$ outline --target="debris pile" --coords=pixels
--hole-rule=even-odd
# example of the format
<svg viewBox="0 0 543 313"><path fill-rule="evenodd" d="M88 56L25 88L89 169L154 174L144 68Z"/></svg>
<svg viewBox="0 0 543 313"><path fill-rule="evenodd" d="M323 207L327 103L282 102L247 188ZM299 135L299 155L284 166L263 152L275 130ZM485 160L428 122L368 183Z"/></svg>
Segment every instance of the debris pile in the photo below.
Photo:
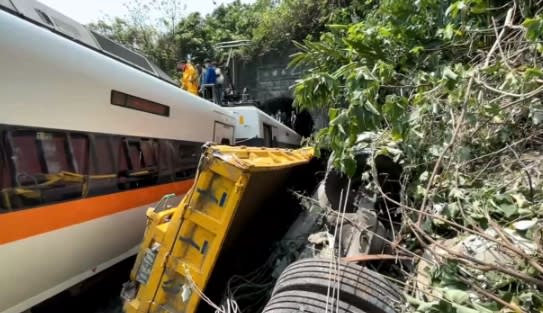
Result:
<svg viewBox="0 0 543 313"><path fill-rule="evenodd" d="M357 263L378 272L403 289L405 303L396 310L409 312L539 312L543 307L543 266L540 261L542 251L541 240L543 233L543 155L534 151L518 151L518 157L507 157L507 153L495 156L494 171L477 172L479 182L466 183L464 176L460 185L441 178L434 183L448 188L445 200L435 195L428 197L426 210L411 208L405 198L409 183L402 182L402 158L392 154L382 155L383 149L394 150L394 146L380 146L377 135L362 134L359 138L356 155L358 173L350 178L335 169L330 161L326 175L313 197L298 196L306 210L291 227L288 237L308 238L297 242L281 259L276 261L275 278L292 260L318 256L331 260L339 258L352 263ZM448 174L443 170L440 175ZM420 184L420 178L414 181Z"/></svg>

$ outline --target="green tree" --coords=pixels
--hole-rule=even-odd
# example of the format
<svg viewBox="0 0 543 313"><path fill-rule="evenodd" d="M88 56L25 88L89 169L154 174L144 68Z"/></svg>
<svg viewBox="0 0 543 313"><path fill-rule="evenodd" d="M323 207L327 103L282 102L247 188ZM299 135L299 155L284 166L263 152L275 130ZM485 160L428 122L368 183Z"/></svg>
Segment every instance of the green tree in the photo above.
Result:
<svg viewBox="0 0 543 313"><path fill-rule="evenodd" d="M255 53L263 53L275 49L280 49L286 45L290 46L292 41L300 41L310 37L318 38L319 34L325 30L325 25L331 23L348 23L362 14L367 5L358 3L362 1L332 0L284 0L280 1L266 0L257 0L254 6L258 22L254 29L252 38L255 42Z"/></svg>
<svg viewBox="0 0 543 313"><path fill-rule="evenodd" d="M178 57L185 58L191 55L193 60L197 62L201 62L206 58L211 58L213 51L213 44L210 39L210 35L207 29L206 21L199 13L195 12L190 14L178 23L176 35L176 40L179 52Z"/></svg>
<svg viewBox="0 0 543 313"><path fill-rule="evenodd" d="M517 219L542 218L543 180L511 184L515 176L531 175L521 156L538 148L541 135L541 99L543 92L543 50L541 44L542 6L532 1L493 1L383 0L365 2L368 6L355 23L332 24L315 40L306 40L296 46L301 50L292 59L291 66L301 66L308 70L295 86L295 103L302 108L324 108L329 110L329 126L315 135L314 142L318 147L333 150L334 164L351 177L356 173L355 153L362 148L371 148L374 153L390 156L403 165L401 208L404 220L401 236L396 238L401 245L428 248L427 253L434 254L431 243L440 239L467 236L465 230L476 233L510 228ZM424 302L429 298L418 288L412 309L421 312L441 312L443 304L448 307L447 312L534 312L539 310L543 298L542 289L530 283L543 270L526 256L519 257L513 265L481 271L480 265L446 252L439 255L430 284L432 292L441 291L445 301ZM361 177L379 195L380 190L371 169ZM363 140L365 132L374 132L374 140L370 142ZM454 266L456 277L443 272L443 268ZM476 290L469 287L478 286L484 280L484 286ZM504 164L517 164L514 170ZM529 234L523 239L534 240Z"/></svg>
<svg viewBox="0 0 543 313"><path fill-rule="evenodd" d="M111 18L107 17L89 25L91 29L127 46L139 50L148 55L162 68L176 77L175 67L176 61L191 56L195 62L201 62L206 58L222 58L214 48L215 44L219 42L243 39L250 40L254 29L258 24L257 12L262 6L251 4L244 4L238 0L218 6L212 13L204 17L195 12L182 17L183 5L181 0L144 1L140 0L126 4L129 14L124 18ZM158 13L159 18L155 20L150 19L151 11Z"/></svg>
<svg viewBox="0 0 543 313"><path fill-rule="evenodd" d="M236 40L247 40L252 39L252 35L253 29L257 26L259 22L256 15L256 9L255 5L249 4L243 4L240 0L236 0L228 4L222 4L215 9L206 19L206 30L210 37L209 40L214 43Z"/></svg>

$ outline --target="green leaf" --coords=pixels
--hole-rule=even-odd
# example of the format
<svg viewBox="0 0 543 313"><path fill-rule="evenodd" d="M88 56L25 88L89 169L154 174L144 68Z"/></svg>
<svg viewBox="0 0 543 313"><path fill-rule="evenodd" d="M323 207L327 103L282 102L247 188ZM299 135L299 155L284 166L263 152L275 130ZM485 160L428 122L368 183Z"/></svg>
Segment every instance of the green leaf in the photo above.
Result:
<svg viewBox="0 0 543 313"><path fill-rule="evenodd" d="M488 12L488 8L484 7L472 7L470 10L471 13L476 14L482 14Z"/></svg>
<svg viewBox="0 0 543 313"><path fill-rule="evenodd" d="M528 18L521 24L527 29L526 36L529 40L536 41L541 34L543 30L543 21L541 17L537 16L533 18Z"/></svg>
<svg viewBox="0 0 543 313"><path fill-rule="evenodd" d="M462 199L465 197L465 193L464 189L459 189L461 188L452 187L449 193L449 197L457 199Z"/></svg>
<svg viewBox="0 0 543 313"><path fill-rule="evenodd" d="M463 304L467 303L470 297L468 293L465 291L458 289L444 288L443 290L443 294L445 298L451 301L456 304Z"/></svg>
<svg viewBox="0 0 543 313"><path fill-rule="evenodd" d="M458 156L460 161L467 161L471 159L472 157L472 149L468 147L464 146L463 146L458 149Z"/></svg>
<svg viewBox="0 0 543 313"><path fill-rule="evenodd" d="M429 178L429 173L428 171L424 171L419 177L419 181L422 182L427 182Z"/></svg>
<svg viewBox="0 0 543 313"><path fill-rule="evenodd" d="M521 208L525 207L528 203L528 201L524 195L520 193L513 193L515 194L511 194L511 196L515 201L519 208Z"/></svg>
<svg viewBox="0 0 543 313"><path fill-rule="evenodd" d="M395 141L400 141L404 139L403 134L399 128L395 127L393 127L391 131L391 139Z"/></svg>
<svg viewBox="0 0 543 313"><path fill-rule="evenodd" d="M425 50L423 46L417 46L413 48L409 51L409 52L413 54L418 55Z"/></svg>
<svg viewBox="0 0 543 313"><path fill-rule="evenodd" d="M351 158L347 158L342 160L342 167L343 171L347 176L352 177L353 177L356 171L357 166L355 160Z"/></svg>
<svg viewBox="0 0 543 313"><path fill-rule="evenodd" d="M543 108L530 108L530 114L532 119L532 123L535 125L538 125L542 123L543 121Z"/></svg>
<svg viewBox="0 0 543 313"><path fill-rule="evenodd" d="M472 305L476 310L476 312L483 313L494 313L494 311L487 308L483 306L476 303L472 303Z"/></svg>
<svg viewBox="0 0 543 313"><path fill-rule="evenodd" d="M481 311L475 310L465 306L454 304L453 305L456 311L456 313L481 313Z"/></svg>
<svg viewBox="0 0 543 313"><path fill-rule="evenodd" d="M369 100L365 102L365 107L371 112L376 115L380 115L379 111L376 108Z"/></svg>
<svg viewBox="0 0 543 313"><path fill-rule="evenodd" d="M425 232L430 234L434 232L433 227L434 224L432 219L427 219L422 223L421 227Z"/></svg>
<svg viewBox="0 0 543 313"><path fill-rule="evenodd" d="M446 40L450 40L453 38L454 34L454 27L452 24L448 24L442 31L443 38Z"/></svg>
<svg viewBox="0 0 543 313"><path fill-rule="evenodd" d="M528 81L539 78L543 78L543 72L540 68L530 67L524 71L524 79L528 80Z"/></svg>
<svg viewBox="0 0 543 313"><path fill-rule="evenodd" d="M437 157L440 156L442 149L442 147L435 145L434 145L430 147L428 152L432 155Z"/></svg>
<svg viewBox="0 0 543 313"><path fill-rule="evenodd" d="M457 74L450 69L450 67L446 66L443 70L443 78L451 80L456 80L458 78L458 74Z"/></svg>
<svg viewBox="0 0 543 313"><path fill-rule="evenodd" d="M512 204L503 204L498 207L501 212L503 213L506 218L509 218L518 213L518 208L516 205Z"/></svg>
<svg viewBox="0 0 543 313"><path fill-rule="evenodd" d="M329 120L333 120L337 118L339 111L339 109L335 108L330 108L329 111Z"/></svg>
<svg viewBox="0 0 543 313"><path fill-rule="evenodd" d="M458 216L460 212L460 207L456 204L458 203L449 203L445 209L444 211L444 215L448 218L450 219L454 219Z"/></svg>
<svg viewBox="0 0 543 313"><path fill-rule="evenodd" d="M342 30L340 31L347 30L349 27L349 25L334 24L331 24L327 25L328 28L332 30Z"/></svg>

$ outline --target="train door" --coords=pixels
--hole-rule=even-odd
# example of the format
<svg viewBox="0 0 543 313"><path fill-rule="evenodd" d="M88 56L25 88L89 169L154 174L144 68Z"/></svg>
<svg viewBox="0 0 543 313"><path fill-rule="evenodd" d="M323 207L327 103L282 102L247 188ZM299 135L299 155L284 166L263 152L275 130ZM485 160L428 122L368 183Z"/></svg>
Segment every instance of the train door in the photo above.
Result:
<svg viewBox="0 0 543 313"><path fill-rule="evenodd" d="M272 126L267 124L263 123L263 127L264 145L266 147L272 147L273 145L272 134Z"/></svg>
<svg viewBox="0 0 543 313"><path fill-rule="evenodd" d="M215 143L229 145L234 143L234 128L232 125L228 125L220 122L215 121L213 138Z"/></svg>

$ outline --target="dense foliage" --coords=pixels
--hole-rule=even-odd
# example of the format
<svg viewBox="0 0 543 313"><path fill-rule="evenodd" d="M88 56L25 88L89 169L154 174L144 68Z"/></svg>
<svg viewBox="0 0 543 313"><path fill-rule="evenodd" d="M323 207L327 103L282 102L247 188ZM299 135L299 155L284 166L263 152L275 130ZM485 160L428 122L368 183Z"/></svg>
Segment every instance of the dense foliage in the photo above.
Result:
<svg viewBox="0 0 543 313"><path fill-rule="evenodd" d="M317 36L325 28L325 24L337 20L348 22L356 10L348 5L348 1L326 0L292 0L288 1L258 0L251 4L245 4L238 0L217 6L211 14L204 16L196 12L185 14L182 0L139 0L126 3L128 15L124 17L105 17L88 26L92 29L103 34L118 42L151 56L157 64L174 75L176 61L190 56L194 61L201 63L205 58L226 59L226 51L216 51L215 43L237 40L251 40L253 44L237 52L248 58L270 51L292 46L292 40L302 40L311 35Z"/></svg>
<svg viewBox="0 0 543 313"><path fill-rule="evenodd" d="M463 0L459 1L417 0L364 1L364 15L355 23L329 25L317 40L307 40L297 46L301 51L292 58L292 66L302 66L308 70L295 87L295 102L304 108L329 108L330 125L314 136L314 145L334 151L335 165L351 176L355 173L354 153L362 147L371 145L377 153L391 156L404 166L402 201L398 204L405 217L401 230L393 240L399 254L406 254L419 261L421 248L431 255L431 278L422 282L420 272L411 275L405 289L410 296L411 309L423 312L541 312L543 306L541 257L543 253L541 244L543 208L543 192L541 144L543 139L541 101L543 90L542 52L543 8L537 1ZM479 259L477 249L490 249L491 243L499 247L498 256ZM469 255L460 253L460 248L449 243L460 238L470 239ZM378 138L370 143L360 141L360 133L375 132ZM371 180L371 172L364 176L368 181L368 188L380 188Z"/></svg>

